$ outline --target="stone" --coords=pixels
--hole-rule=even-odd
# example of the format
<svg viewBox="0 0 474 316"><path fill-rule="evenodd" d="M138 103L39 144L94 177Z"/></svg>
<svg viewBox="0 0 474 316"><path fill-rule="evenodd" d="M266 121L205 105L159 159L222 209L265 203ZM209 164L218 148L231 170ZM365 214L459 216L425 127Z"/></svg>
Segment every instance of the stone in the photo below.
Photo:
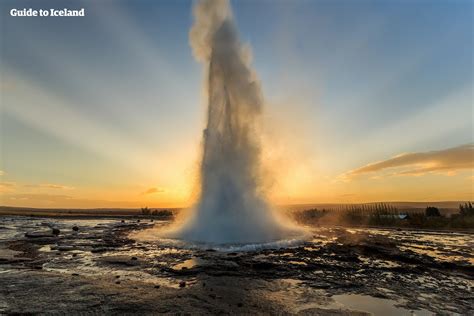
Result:
<svg viewBox="0 0 474 316"><path fill-rule="evenodd" d="M60 246L51 247L52 250L65 251L71 251L76 249L76 247L75 246L67 245L58 245Z"/></svg>
<svg viewBox="0 0 474 316"><path fill-rule="evenodd" d="M109 250L109 248L103 247L96 247L98 248L94 248L89 251L92 253L98 253L105 252Z"/></svg>
<svg viewBox="0 0 474 316"><path fill-rule="evenodd" d="M34 232L29 232L25 233L25 237L30 238L49 238L56 237L52 232L44 231L32 231Z"/></svg>
<svg viewBox="0 0 474 316"><path fill-rule="evenodd" d="M138 264L136 260L130 260L130 257L126 256L116 255L118 256L105 256L98 259L101 262L107 264L117 265L134 266Z"/></svg>

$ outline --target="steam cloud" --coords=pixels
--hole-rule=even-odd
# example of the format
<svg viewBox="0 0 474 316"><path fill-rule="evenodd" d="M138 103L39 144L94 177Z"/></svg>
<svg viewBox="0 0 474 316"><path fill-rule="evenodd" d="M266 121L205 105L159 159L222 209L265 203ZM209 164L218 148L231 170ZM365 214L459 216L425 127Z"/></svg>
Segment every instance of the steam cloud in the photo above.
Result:
<svg viewBox="0 0 474 316"><path fill-rule="evenodd" d="M260 146L257 135L260 115L262 111L263 101L260 85L250 64L250 56L248 48L239 41L237 30L233 20L229 1L204 0L197 3L194 8L195 22L190 32L190 42L195 58L206 67L208 76L206 86L208 101L207 126L203 134L203 155L201 165L201 190L200 197L193 212L175 234L180 238L193 241L221 243L265 242L288 236L293 230L281 224L267 203L261 190L260 153Z"/></svg>

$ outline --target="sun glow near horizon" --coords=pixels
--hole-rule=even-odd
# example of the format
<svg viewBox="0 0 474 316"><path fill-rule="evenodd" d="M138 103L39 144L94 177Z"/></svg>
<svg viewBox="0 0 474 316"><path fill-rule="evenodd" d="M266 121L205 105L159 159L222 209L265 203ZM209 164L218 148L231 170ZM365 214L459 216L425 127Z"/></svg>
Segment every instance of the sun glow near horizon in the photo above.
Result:
<svg viewBox="0 0 474 316"><path fill-rule="evenodd" d="M265 97L262 160L265 172L264 189L274 204L316 203L356 203L382 201L474 200L473 99L472 50L472 14L460 4L449 9L433 4L428 10L421 2L413 4L412 10L424 10L424 17L415 16L394 3L381 1L377 6L355 5L350 16L331 5L316 3L282 3L269 9L265 3L234 3L237 23L242 26L240 36L253 47L253 64L259 74ZM193 59L188 43L190 0L174 4L165 10L159 2L152 11L143 2L104 4L85 1L87 18L66 21L5 18L2 34L4 44L1 63L0 205L32 207L180 207L192 205L198 193L199 161L205 114L201 83L201 68ZM308 28L315 30L311 39L305 35ZM51 35L50 28L57 29L58 34Z"/></svg>

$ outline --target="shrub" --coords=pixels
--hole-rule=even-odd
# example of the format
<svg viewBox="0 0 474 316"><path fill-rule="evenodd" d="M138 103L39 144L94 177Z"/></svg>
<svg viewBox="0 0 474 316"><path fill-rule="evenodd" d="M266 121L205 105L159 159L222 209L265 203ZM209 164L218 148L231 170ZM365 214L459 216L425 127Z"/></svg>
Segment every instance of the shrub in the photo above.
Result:
<svg viewBox="0 0 474 316"><path fill-rule="evenodd" d="M425 215L428 217L440 217L441 215L438 208L430 206L428 206L425 211Z"/></svg>

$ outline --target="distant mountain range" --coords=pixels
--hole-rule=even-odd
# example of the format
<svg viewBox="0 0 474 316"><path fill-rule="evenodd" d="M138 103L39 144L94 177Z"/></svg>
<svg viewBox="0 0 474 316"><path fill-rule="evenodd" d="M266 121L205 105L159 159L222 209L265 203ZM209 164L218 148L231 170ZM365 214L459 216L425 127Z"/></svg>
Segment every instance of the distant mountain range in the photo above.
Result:
<svg viewBox="0 0 474 316"><path fill-rule="evenodd" d="M0 215L15 214L19 214L17 215L28 213L32 215L39 215L43 214L48 215L87 215L92 216L96 215L111 216L118 216L137 215L141 212L141 208L93 208L89 209L69 208L40 208L22 207L0 206ZM433 206L442 209L456 210L459 208L459 204L465 203L465 201L445 201L423 202L396 201L398 202L384 202L362 203L355 203L355 205L359 205L363 204L367 205L383 203L395 206L398 210L423 209L429 206ZM316 203L312 204L300 204L282 205L276 206L282 210L300 210L316 208L321 209L334 209L348 205L352 205L349 203ZM174 211L177 211L182 208L170 208L150 207L151 210L161 210L166 209Z"/></svg>

